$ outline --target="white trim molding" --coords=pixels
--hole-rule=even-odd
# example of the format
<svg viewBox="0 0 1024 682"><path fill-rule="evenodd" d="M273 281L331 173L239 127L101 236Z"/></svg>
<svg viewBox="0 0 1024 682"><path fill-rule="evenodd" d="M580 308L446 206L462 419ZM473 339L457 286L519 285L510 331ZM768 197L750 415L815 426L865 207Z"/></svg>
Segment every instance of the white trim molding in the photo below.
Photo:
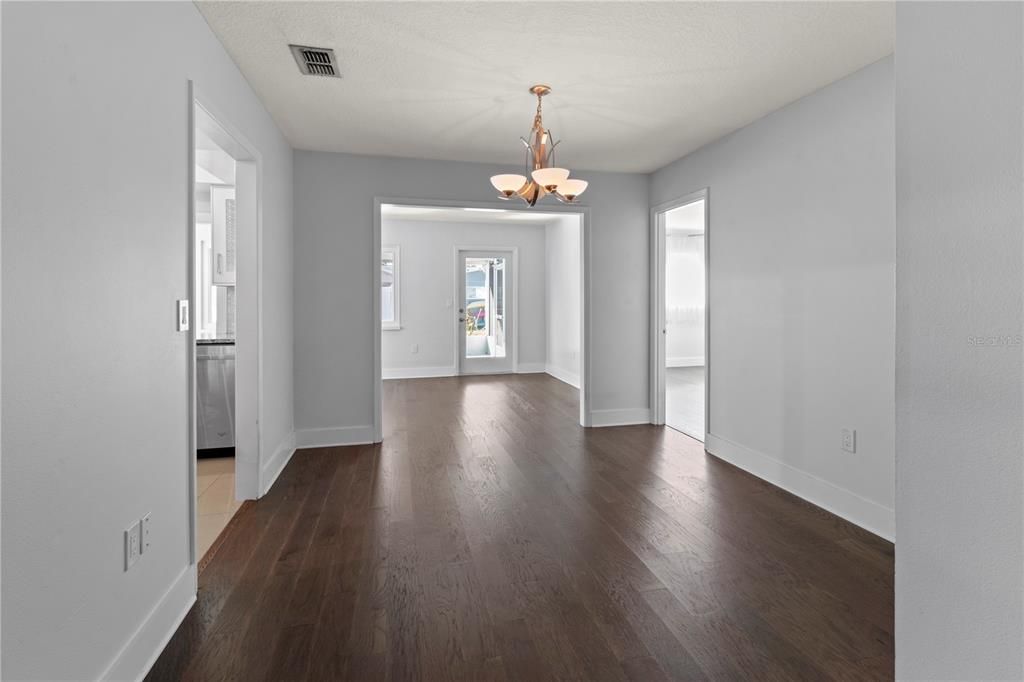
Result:
<svg viewBox="0 0 1024 682"><path fill-rule="evenodd" d="M543 371L555 378L578 389L580 388L580 378L578 373L572 373L555 366L548 364Z"/></svg>
<svg viewBox="0 0 1024 682"><path fill-rule="evenodd" d="M186 566L146 617L100 677L101 680L143 680L195 603L197 591L197 564L191 563Z"/></svg>
<svg viewBox="0 0 1024 682"><path fill-rule="evenodd" d="M693 367L704 366L704 356L679 356L677 357L668 357L666 360L666 367Z"/></svg>
<svg viewBox="0 0 1024 682"><path fill-rule="evenodd" d="M770 456L713 434L709 433L705 445L707 452L852 523L891 542L894 541L895 519L894 510L778 460Z"/></svg>
<svg viewBox="0 0 1024 682"><path fill-rule="evenodd" d="M590 426L595 427L605 427L644 424L650 424L650 410L647 408L625 408L621 409L597 410L590 411Z"/></svg>
<svg viewBox="0 0 1024 682"><path fill-rule="evenodd" d="M189 300L196 300L195 279L195 143L197 126L203 125L221 148L236 161L236 188L252 190L253 202L243 201L239 206L248 206L255 224L250 231L242 231L238 240L239 265L237 279L239 297L237 302L235 432L235 495L239 500L259 497L264 463L263 435L264 379L261 363L264 357L262 320L263 300L263 160L260 152L215 104L217 98L207 96L193 80L188 80L189 120L187 162L188 194L187 221L184 227L188 247L186 265ZM190 325L186 340L187 449L184 454L188 468L187 503L189 510L189 562L195 566L199 560L196 549L197 522L196 395L195 325Z"/></svg>
<svg viewBox="0 0 1024 682"><path fill-rule="evenodd" d="M450 377L458 375L454 366L439 366L437 367L410 367L384 368L382 372L384 380L421 378L442 377Z"/></svg>
<svg viewBox="0 0 1024 682"><path fill-rule="evenodd" d="M355 445L359 445L380 442L374 438L375 430L373 425L306 429L300 429L296 431L296 444L298 449L307 448Z"/></svg>
<svg viewBox="0 0 1024 682"><path fill-rule="evenodd" d="M296 447L296 436L294 431L290 431L282 441L270 459L264 464L261 477L262 485L260 495L265 495L271 488L276 481L280 474L287 465L295 451Z"/></svg>

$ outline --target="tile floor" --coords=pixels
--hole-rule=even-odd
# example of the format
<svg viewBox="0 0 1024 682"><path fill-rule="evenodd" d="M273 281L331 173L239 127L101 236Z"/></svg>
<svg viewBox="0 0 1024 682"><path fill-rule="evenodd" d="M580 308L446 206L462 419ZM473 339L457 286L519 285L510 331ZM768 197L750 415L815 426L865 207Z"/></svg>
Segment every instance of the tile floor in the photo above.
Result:
<svg viewBox="0 0 1024 682"><path fill-rule="evenodd" d="M235 498L234 490L235 486L234 458L199 459L197 471L197 555L200 560L241 505Z"/></svg>

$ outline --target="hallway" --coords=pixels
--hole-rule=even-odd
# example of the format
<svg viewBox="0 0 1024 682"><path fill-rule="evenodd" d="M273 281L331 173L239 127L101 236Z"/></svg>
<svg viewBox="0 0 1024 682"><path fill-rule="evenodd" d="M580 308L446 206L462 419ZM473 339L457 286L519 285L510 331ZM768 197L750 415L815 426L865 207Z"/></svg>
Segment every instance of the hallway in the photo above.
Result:
<svg viewBox="0 0 1024 682"><path fill-rule="evenodd" d="M298 451L268 495L244 510L200 578L198 601L146 679L505 680L887 679L893 676L893 545L704 453L699 443L668 428L641 426L584 430L577 425L577 391L547 375L385 381L385 442L380 445Z"/></svg>

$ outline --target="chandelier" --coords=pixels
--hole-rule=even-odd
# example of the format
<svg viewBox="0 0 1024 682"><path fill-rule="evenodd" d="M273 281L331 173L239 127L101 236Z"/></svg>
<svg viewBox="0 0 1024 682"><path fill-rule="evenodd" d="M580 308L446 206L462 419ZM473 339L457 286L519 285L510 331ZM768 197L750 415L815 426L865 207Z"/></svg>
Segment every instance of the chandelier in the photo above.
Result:
<svg viewBox="0 0 1024 682"><path fill-rule="evenodd" d="M530 92L537 96L537 108L529 138L520 138L526 149L526 162L525 167L530 176L515 174L501 174L493 176L490 180L502 199L507 200L517 196L531 206L535 205L539 199L548 194L552 194L564 203L575 203L578 197L584 192L588 185L587 181L569 177L570 170L554 166L554 151L559 142L553 140L550 131L543 126L542 115L542 98L551 92L550 86L537 84L530 88Z"/></svg>

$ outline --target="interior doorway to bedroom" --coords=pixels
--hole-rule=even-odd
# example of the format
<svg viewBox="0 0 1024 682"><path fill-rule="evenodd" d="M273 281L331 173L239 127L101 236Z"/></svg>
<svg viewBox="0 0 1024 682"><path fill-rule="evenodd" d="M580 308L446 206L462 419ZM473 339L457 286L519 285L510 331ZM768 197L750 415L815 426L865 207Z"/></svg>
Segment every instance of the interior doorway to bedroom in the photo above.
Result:
<svg viewBox="0 0 1024 682"><path fill-rule="evenodd" d="M707 404L708 398L708 300L707 197L704 191L655 210L657 289L655 343L655 423L663 423L703 442L708 428Z"/></svg>

